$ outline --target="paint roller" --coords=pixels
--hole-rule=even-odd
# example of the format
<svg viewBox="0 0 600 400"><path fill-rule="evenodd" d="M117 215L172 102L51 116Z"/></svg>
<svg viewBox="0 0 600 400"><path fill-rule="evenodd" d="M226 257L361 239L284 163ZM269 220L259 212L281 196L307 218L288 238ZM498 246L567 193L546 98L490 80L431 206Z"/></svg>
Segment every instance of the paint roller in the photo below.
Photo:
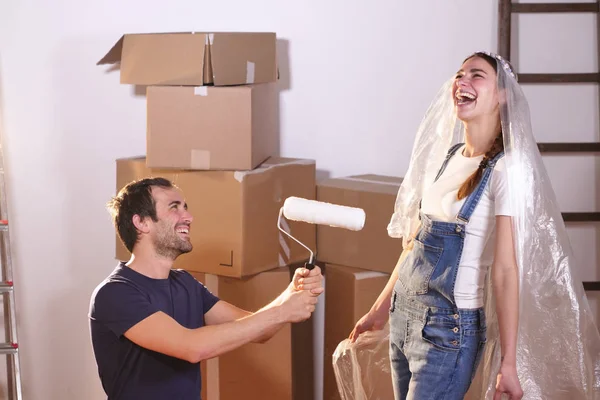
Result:
<svg viewBox="0 0 600 400"><path fill-rule="evenodd" d="M323 225L355 231L360 231L364 226L366 216L364 210L360 208L346 206L292 196L287 198L284 203L279 212L278 225L279 230L286 235L309 251L310 255L309 261L305 264L305 268L311 270L315 267L314 260L314 254L312 250L281 227L281 222L282 216L290 220L315 224Z"/></svg>

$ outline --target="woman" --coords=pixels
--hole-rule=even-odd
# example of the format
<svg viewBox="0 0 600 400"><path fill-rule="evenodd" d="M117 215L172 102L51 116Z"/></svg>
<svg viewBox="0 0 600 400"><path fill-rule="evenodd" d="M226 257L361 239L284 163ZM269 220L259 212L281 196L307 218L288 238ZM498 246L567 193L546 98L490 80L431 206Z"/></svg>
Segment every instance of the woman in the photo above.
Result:
<svg viewBox="0 0 600 400"><path fill-rule="evenodd" d="M478 399L499 399L503 392L511 399L600 398L600 339L580 283L571 278L571 250L558 207L532 134L527 103L509 63L496 55L480 52L467 58L454 78L446 83L431 106L418 132L409 169L399 191L394 214L388 228L390 236L403 238L404 250L390 280L369 312L358 321L349 338L354 342L364 331L382 329L389 317L392 376L396 399L464 399L477 371L482 375L477 387L470 388Z"/></svg>

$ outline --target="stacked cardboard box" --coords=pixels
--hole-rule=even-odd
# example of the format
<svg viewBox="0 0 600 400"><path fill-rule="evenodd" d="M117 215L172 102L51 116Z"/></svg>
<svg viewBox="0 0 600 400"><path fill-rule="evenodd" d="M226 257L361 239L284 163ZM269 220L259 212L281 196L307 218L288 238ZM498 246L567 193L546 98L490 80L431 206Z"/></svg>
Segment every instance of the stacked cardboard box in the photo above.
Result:
<svg viewBox="0 0 600 400"><path fill-rule="evenodd" d="M277 225L280 207L288 196L316 199L316 166L313 160L277 157L279 139L276 34L243 32L211 33L190 32L184 33L131 34L122 37L98 64L120 63L121 83L145 86L147 95L147 139L145 156L117 160L117 191L133 180L151 176L162 176L172 180L183 192L194 219L191 229L193 251L177 259L174 267L188 270L222 299L247 310L255 311L275 298L290 282L291 274L309 255L304 248L280 232ZM311 321L282 330L266 344L248 345L229 354L203 362L203 400L263 399L265 389L281 400L312 398L312 338ZM284 229L311 248L316 248L316 226L285 220ZM117 238L116 259L127 260L131 256ZM291 340L299 335L302 340Z"/></svg>
<svg viewBox="0 0 600 400"><path fill-rule="evenodd" d="M317 200L365 209L366 217L364 228L358 232L317 225L317 246L319 259L326 263L326 299L325 303L323 400L339 400L340 397L332 364L332 356L339 343L348 337L357 322L371 307L387 283L402 251L401 240L388 237L387 228L402 178L367 174L323 180L317 184ZM377 398L393 398L389 376L381 376L381 384L377 384Z"/></svg>
<svg viewBox="0 0 600 400"><path fill-rule="evenodd" d="M303 400L313 398L312 322L310 320L303 323L286 326L265 344L250 344L242 347L210 360L201 366L205 375L202 399L238 399L261 400L266 398ZM249 311L256 311L276 297L290 282L290 268L282 267L241 279L193 272L194 276L216 295L237 306Z"/></svg>

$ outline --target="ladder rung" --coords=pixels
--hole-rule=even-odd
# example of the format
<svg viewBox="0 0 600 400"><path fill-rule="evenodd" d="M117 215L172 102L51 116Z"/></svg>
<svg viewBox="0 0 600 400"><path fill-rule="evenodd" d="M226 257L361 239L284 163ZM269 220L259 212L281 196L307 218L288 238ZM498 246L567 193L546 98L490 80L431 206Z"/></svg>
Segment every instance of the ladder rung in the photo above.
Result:
<svg viewBox="0 0 600 400"><path fill-rule="evenodd" d="M4 293L13 291L13 283L11 282L0 282L0 293Z"/></svg>
<svg viewBox="0 0 600 400"><path fill-rule="evenodd" d="M545 73L531 73L527 74L523 73L524 74L518 74L518 79L520 83L599 83L600 74L596 73L551 73L553 74Z"/></svg>
<svg viewBox="0 0 600 400"><path fill-rule="evenodd" d="M599 12L598 2L592 3L512 3L511 8L513 13L568 13L575 12L579 13L590 12Z"/></svg>
<svg viewBox="0 0 600 400"><path fill-rule="evenodd" d="M583 282L584 290L589 291L600 291L600 282L598 281L592 281L590 282Z"/></svg>
<svg viewBox="0 0 600 400"><path fill-rule="evenodd" d="M563 212L562 215L564 222L600 222L600 212Z"/></svg>
<svg viewBox="0 0 600 400"><path fill-rule="evenodd" d="M15 343L0 343L0 354L16 354L18 351L18 345Z"/></svg>
<svg viewBox="0 0 600 400"><path fill-rule="evenodd" d="M556 142L554 143L538 143L538 147L540 152L600 152L600 142L572 142L568 143L564 142Z"/></svg>

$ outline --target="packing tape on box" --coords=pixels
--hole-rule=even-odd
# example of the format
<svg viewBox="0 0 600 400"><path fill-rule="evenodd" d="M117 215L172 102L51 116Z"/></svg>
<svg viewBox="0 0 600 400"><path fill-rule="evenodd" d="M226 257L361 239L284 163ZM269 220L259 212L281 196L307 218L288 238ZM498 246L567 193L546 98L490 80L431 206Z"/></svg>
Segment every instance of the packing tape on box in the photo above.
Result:
<svg viewBox="0 0 600 400"><path fill-rule="evenodd" d="M191 151L190 168L196 170L206 170L210 169L210 151L197 149L192 149Z"/></svg>
<svg viewBox="0 0 600 400"><path fill-rule="evenodd" d="M246 70L246 84L253 84L255 79L255 63L253 62L247 61Z"/></svg>
<svg viewBox="0 0 600 400"><path fill-rule="evenodd" d="M194 95L201 96L207 96L208 94L208 87L206 86L198 86L194 87Z"/></svg>
<svg viewBox="0 0 600 400"><path fill-rule="evenodd" d="M208 45L213 45L214 39L214 33L210 33L205 36L205 44Z"/></svg>

